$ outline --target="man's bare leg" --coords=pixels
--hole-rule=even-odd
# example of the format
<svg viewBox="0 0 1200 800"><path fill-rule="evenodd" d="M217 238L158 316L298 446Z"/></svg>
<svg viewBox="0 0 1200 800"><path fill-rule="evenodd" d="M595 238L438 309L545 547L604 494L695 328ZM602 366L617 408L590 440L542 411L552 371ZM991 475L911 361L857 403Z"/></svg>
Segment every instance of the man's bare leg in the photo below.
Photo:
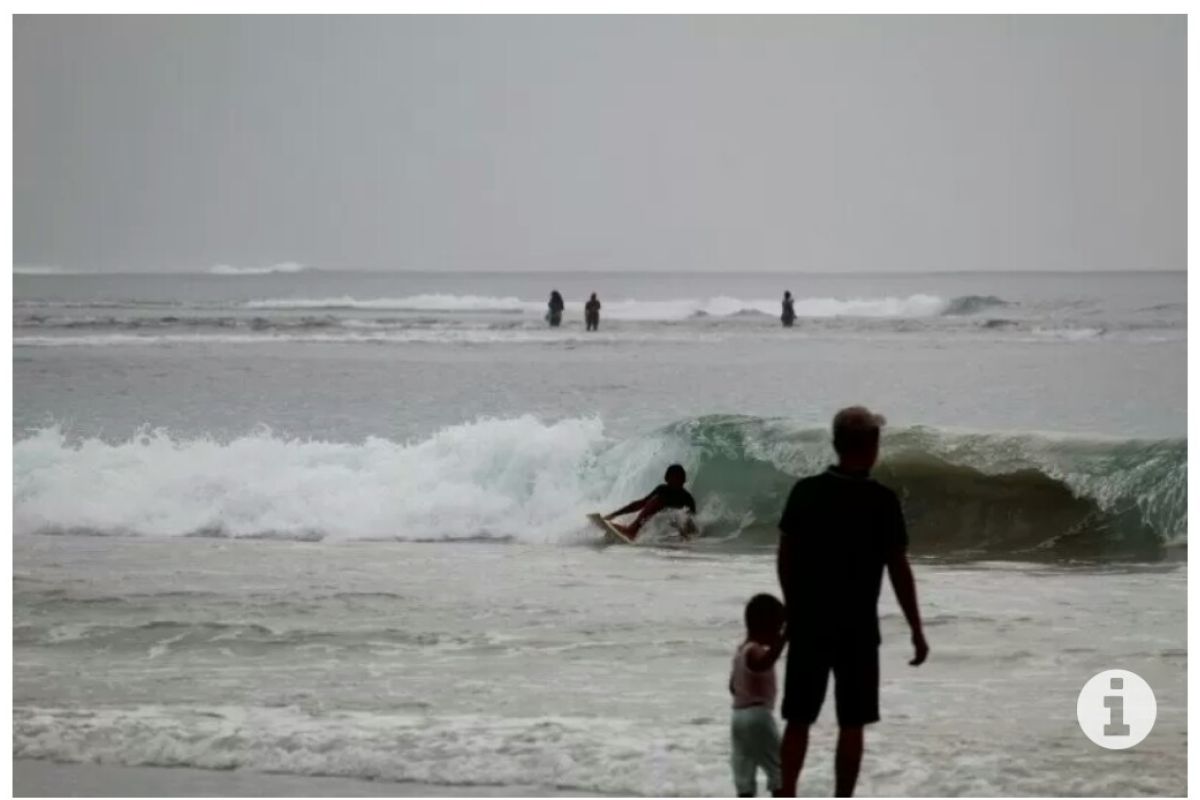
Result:
<svg viewBox="0 0 1200 800"><path fill-rule="evenodd" d="M853 795L859 771L864 746L863 727L840 727L837 746L835 767L836 777L836 784L835 795L841 797L849 797Z"/></svg>
<svg viewBox="0 0 1200 800"><path fill-rule="evenodd" d="M784 735L781 745L781 786L776 796L783 797L796 797L798 779L805 759L808 742L809 725L789 721L786 726Z"/></svg>

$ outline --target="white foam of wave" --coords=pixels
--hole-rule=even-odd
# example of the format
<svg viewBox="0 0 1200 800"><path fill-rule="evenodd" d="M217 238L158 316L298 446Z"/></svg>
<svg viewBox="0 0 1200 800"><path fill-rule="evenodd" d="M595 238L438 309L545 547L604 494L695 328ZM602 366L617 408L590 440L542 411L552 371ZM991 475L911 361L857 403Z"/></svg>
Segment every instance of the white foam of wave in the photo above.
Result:
<svg viewBox="0 0 1200 800"><path fill-rule="evenodd" d="M18 275L38 276L79 274L58 266L40 265L13 265L13 274Z"/></svg>
<svg viewBox="0 0 1200 800"><path fill-rule="evenodd" d="M84 301L64 300L25 299L27 300L14 300L13 308L62 309L107 309L150 308L173 308L184 305L178 301L170 300L113 300L97 299Z"/></svg>
<svg viewBox="0 0 1200 800"><path fill-rule="evenodd" d="M503 297L441 294L423 294L406 297L362 299L349 296L321 298L279 298L247 301L243 307L254 309L354 309L443 312L497 312L542 315L547 309L544 301L525 300L510 296ZM725 317L751 312L777 316L781 309L779 299L744 299L726 296L661 300L624 299L603 302L602 318L636 321L680 321L700 316ZM811 318L848 317L927 317L939 315L947 309L949 301L939 296L917 294L906 297L863 298L798 298L794 306L798 316ZM567 302L565 313L569 316L583 316L583 302Z"/></svg>
<svg viewBox="0 0 1200 800"><path fill-rule="evenodd" d="M499 297L468 295L434 294L422 294L403 298L356 299L350 296L333 297L313 299L305 298L284 298L247 301L243 306L250 309L357 309L411 311L439 311L462 312L466 311L523 312L545 310L545 304L523 300L515 297Z"/></svg>
<svg viewBox="0 0 1200 800"><path fill-rule="evenodd" d="M584 528L583 515L644 493L668 458L682 458L654 440L620 445L597 457L606 444L600 420L575 418L547 424L527 416L503 420L486 420L445 428L423 441L403 443L372 437L359 444L284 439L265 431L223 443L209 439L179 439L160 431L146 431L116 445L95 438L70 443L58 428L48 428L14 444L14 527L20 533L76 531L106 534L272 536L284 538L511 539L539 542L552 541Z"/></svg>
<svg viewBox="0 0 1200 800"><path fill-rule="evenodd" d="M579 328L574 331L544 329L510 329L429 327L393 330L365 323L346 327L359 329L336 333L244 333L114 334L13 337L13 347L84 347L246 345L261 344L365 344L388 345L413 344L485 345L500 344L540 344L557 346L645 340L645 336L636 332L615 330L588 333ZM721 340L724 336L718 331L680 331L655 333L652 340L658 343L683 343Z"/></svg>
<svg viewBox="0 0 1200 800"><path fill-rule="evenodd" d="M226 706L172 707L146 705L135 709L65 709L25 707L14 709L14 757L131 766L192 767L221 770L238 769L285 774L330 776L456 786L468 796L472 785L540 786L623 795L650 793L686 796L712 795L727 783L726 719L713 715L699 724L683 720L669 743L639 720L590 716L510 717L479 715L372 714L341 710L328 714L311 714L299 709Z"/></svg>
<svg viewBox="0 0 1200 800"><path fill-rule="evenodd" d="M223 264L214 266L209 270L209 274L225 276L245 276L298 273L306 270L306 266L293 262L284 262L278 264L261 267L237 267Z"/></svg>
<svg viewBox="0 0 1200 800"><path fill-rule="evenodd" d="M1081 341L1098 338L1105 334L1105 330L1101 328L1052 328L1036 327L1031 331L1034 336L1042 338L1069 341Z"/></svg>

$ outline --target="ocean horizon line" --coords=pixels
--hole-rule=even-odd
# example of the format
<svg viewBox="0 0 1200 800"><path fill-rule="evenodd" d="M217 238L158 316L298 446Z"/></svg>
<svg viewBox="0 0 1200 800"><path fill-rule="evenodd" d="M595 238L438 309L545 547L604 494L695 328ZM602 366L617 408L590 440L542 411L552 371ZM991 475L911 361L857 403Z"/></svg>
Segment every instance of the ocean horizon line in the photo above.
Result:
<svg viewBox="0 0 1200 800"><path fill-rule="evenodd" d="M571 270L535 269L508 270L504 269L404 269L305 267L301 269L280 270L249 268L239 272L185 269L181 270L128 269L110 270L86 270L66 268L28 267L13 267L12 277L120 277L131 276L237 278L304 274L308 273L362 275L666 275L698 275L755 276L773 275L827 277L890 277L940 275L1126 275L1187 274L1187 269L1040 269L975 270L945 269L913 270L847 270L843 271L762 269L739 271L726 271L711 269L601 269Z"/></svg>

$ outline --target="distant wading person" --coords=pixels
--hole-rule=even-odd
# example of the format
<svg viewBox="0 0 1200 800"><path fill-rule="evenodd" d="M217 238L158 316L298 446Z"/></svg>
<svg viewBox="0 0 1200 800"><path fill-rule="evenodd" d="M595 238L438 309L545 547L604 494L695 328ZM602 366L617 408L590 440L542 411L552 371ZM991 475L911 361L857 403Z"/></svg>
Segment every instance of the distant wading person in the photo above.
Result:
<svg viewBox="0 0 1200 800"><path fill-rule="evenodd" d="M550 295L546 319L551 327L557 327L560 325L565 304L561 295L557 290L553 290Z"/></svg>
<svg viewBox="0 0 1200 800"><path fill-rule="evenodd" d="M796 316L794 309L794 301L789 290L785 292L782 303L782 308L781 321L784 327L792 327Z"/></svg>
<svg viewBox="0 0 1200 800"><path fill-rule="evenodd" d="M921 665L929 654L919 612L913 575L906 555L908 533L896 493L868 477L878 457L880 432L884 419L859 406L841 410L833 419L833 443L839 462L822 473L796 482L780 521L778 572L788 614L788 634L792 644L787 663L782 715L787 723L782 745L782 796L794 796L806 753L809 728L816 720L824 700L830 671L834 674L836 711L839 729L836 759L836 796L852 796L862 756L864 726L879 720L879 629L877 606L884 566L909 626L915 653L910 665Z"/></svg>
<svg viewBox="0 0 1200 800"><path fill-rule="evenodd" d="M594 331L598 330L600 315L601 304L594 291L585 306L585 320L586 330L590 331Z"/></svg>

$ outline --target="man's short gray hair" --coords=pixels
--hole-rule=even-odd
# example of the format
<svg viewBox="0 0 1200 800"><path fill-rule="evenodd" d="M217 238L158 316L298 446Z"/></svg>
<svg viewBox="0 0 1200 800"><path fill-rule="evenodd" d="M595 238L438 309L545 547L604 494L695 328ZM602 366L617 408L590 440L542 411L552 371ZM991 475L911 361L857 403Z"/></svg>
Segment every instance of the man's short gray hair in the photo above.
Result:
<svg viewBox="0 0 1200 800"><path fill-rule="evenodd" d="M886 419L862 406L851 406L840 410L834 417L832 427L834 448L839 453L856 452L877 445L881 429L886 423Z"/></svg>

